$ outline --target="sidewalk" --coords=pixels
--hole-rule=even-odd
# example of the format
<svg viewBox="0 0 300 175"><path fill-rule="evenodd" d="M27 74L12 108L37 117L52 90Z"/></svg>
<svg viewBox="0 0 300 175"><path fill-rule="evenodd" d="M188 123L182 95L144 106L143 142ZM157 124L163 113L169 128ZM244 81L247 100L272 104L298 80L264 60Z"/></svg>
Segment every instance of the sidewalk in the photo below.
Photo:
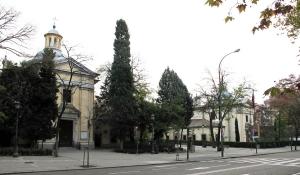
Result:
<svg viewBox="0 0 300 175"><path fill-rule="evenodd" d="M0 157L0 174L24 172L47 171L57 170L61 170L82 169L83 151L70 148L61 148L59 153L59 157L55 158L51 156L25 156L16 158L8 157ZM90 163L93 167L92 168L118 167L122 166L145 165L154 164L175 163L182 162L186 161L186 153L179 153L179 160L181 161L176 161L176 153L167 153L151 154L147 153L143 154L131 154L117 153L110 150L90 150ZM197 161L208 160L221 159L220 155L221 153L216 151L216 149L210 147L204 148L200 147L196 147L195 152L189 154L190 161ZM224 154L224 158L236 157L249 156L255 155L255 149L243 148L225 148ZM290 151L290 147L282 147L284 148L262 149L258 149L258 154L266 154L282 152L286 152Z"/></svg>

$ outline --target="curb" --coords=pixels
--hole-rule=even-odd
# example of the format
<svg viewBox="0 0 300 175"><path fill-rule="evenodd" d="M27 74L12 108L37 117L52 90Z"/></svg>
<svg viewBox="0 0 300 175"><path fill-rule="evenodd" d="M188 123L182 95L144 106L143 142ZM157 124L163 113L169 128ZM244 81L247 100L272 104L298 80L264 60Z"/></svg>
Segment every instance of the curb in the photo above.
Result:
<svg viewBox="0 0 300 175"><path fill-rule="evenodd" d="M181 164L195 162L208 161L215 160L230 159L246 157L252 157L265 155L276 154L291 152L291 151L282 151L278 152L274 152L257 154L247 155L232 156L226 157L219 157L210 159L198 160L185 160L173 161L162 163L157 163L138 165L127 165L121 166L103 167L96 167L98 166L92 167L86 167L66 169L48 170L29 171L18 172L14 172L0 173L0 175L19 174L40 173L38 172L57 172L62 171L62 172L66 171L81 170L85 170L104 169L122 168L131 167L138 166L138 167L142 166L161 165L177 164ZM297 152L300 150L294 150L292 152ZM93 166L92 164L91 166Z"/></svg>

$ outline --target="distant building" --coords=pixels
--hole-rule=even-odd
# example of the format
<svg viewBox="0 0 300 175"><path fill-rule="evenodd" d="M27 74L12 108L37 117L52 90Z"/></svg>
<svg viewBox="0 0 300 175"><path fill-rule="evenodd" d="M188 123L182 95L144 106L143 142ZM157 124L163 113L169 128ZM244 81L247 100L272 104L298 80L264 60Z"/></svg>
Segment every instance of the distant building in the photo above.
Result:
<svg viewBox="0 0 300 175"><path fill-rule="evenodd" d="M66 94L64 96L68 102L64 113L62 117L61 125L61 129L59 137L60 142L59 143L60 146L72 147L86 145L88 140L88 126L90 121L88 119L93 117L94 105L94 86L97 82L96 78L98 74L92 71L79 62L74 59L68 59L73 63L75 72L71 81L72 87L71 92L65 89L61 86L62 82L67 83L69 82L70 75L70 67L66 58L63 54L61 50L63 36L55 29L55 24L52 29L44 35L45 39L45 48L51 48L55 53L54 64L55 62L55 70L59 76L57 76L57 82L59 87L59 91L57 94L57 103L60 111L62 104L63 98L62 94ZM42 59L43 51L39 51L33 59ZM48 140L45 144L49 146L54 144L54 139ZM91 133L90 142L92 146L94 145L93 134ZM91 128L90 131L92 132L94 130ZM90 122L90 126L93 126Z"/></svg>
<svg viewBox="0 0 300 175"><path fill-rule="evenodd" d="M232 142L236 142L235 129L235 121L237 118L240 137L240 142L245 142L252 141L253 131L253 126L254 122L253 117L254 109L246 107L240 108L236 108L231 111L222 122L223 126L224 137L224 141ZM209 127L210 126L209 121L209 114L201 111L195 110L189 126L190 130L190 135L194 141L211 141L212 139ZM175 140L180 138L180 132L171 130L167 134L171 140L173 139ZM217 128L218 120L213 120L213 132L216 139L218 130ZM183 131L183 140L187 140L187 133L185 128Z"/></svg>

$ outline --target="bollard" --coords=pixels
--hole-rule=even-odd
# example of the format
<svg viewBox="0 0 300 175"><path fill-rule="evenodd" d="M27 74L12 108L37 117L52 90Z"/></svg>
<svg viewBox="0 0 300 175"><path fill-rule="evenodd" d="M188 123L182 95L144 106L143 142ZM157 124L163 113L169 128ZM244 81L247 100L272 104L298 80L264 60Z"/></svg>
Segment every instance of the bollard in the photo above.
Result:
<svg viewBox="0 0 300 175"><path fill-rule="evenodd" d="M83 158L83 167L85 167L85 148L82 150L84 151Z"/></svg>
<svg viewBox="0 0 300 175"><path fill-rule="evenodd" d="M177 149L176 157L176 161L179 161L179 153Z"/></svg>
<svg viewBox="0 0 300 175"><path fill-rule="evenodd" d="M256 148L256 153L257 155L258 151L257 148L258 150L257 146L257 142L255 142Z"/></svg>

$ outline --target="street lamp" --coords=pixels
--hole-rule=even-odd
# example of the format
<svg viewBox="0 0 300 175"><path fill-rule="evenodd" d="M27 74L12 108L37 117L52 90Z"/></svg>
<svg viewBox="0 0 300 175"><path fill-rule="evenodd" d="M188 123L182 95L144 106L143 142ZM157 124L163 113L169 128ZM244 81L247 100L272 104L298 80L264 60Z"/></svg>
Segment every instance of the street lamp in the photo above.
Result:
<svg viewBox="0 0 300 175"><path fill-rule="evenodd" d="M15 107L17 110L16 122L15 139L15 149L13 155L13 157L17 157L19 156L18 151L18 131L19 127L18 129L19 125L19 110L21 106L19 101L15 101L14 103Z"/></svg>
<svg viewBox="0 0 300 175"><path fill-rule="evenodd" d="M155 153L154 146L154 122L155 118L154 114L151 115L152 127L152 149L151 153L154 154Z"/></svg>
<svg viewBox="0 0 300 175"><path fill-rule="evenodd" d="M135 130L136 144L136 154L138 154L139 150L139 139L138 130L138 126L135 126Z"/></svg>
<svg viewBox="0 0 300 175"><path fill-rule="evenodd" d="M221 65L224 59L229 55L233 53L236 53L240 51L240 49L237 49L229 53L222 57L222 58L219 63L218 70L219 86L218 102L219 114L219 122L220 120L219 127L221 126L222 127L221 113L221 99L222 101L221 97L222 91L224 87L223 86L223 76L221 81ZM221 129L221 157L224 157L223 138L224 140L223 135L223 128L222 128Z"/></svg>

